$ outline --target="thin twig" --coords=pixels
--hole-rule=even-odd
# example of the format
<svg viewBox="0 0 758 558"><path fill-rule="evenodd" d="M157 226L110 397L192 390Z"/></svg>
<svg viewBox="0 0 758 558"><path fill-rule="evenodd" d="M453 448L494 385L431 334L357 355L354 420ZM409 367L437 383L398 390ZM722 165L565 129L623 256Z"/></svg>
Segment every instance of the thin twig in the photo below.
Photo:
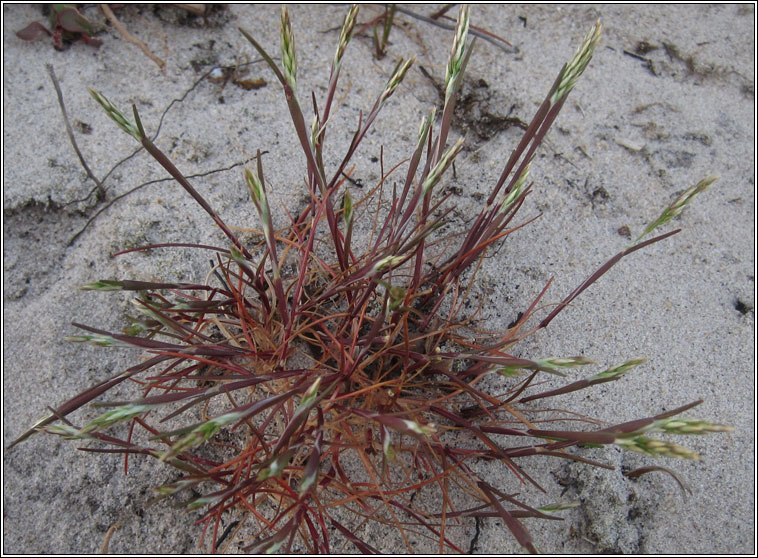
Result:
<svg viewBox="0 0 758 558"><path fill-rule="evenodd" d="M118 527L120 527L120 520L119 520L111 526L107 531L100 549L100 554L108 554L109 544L112 536Z"/></svg>
<svg viewBox="0 0 758 558"><path fill-rule="evenodd" d="M167 114L172 107L176 104L183 102L190 93L204 80L208 77L215 68L215 66L202 75L179 97L172 100L162 112L156 130L152 136L151 140L156 142ZM102 178L101 183L105 183L112 173L120 166L143 150L143 146L138 146L133 152L116 163ZM66 205L86 201L97 188L90 191L83 199L74 200ZM238 67L244 67L262 62L264 59L258 59L242 64Z"/></svg>
<svg viewBox="0 0 758 558"><path fill-rule="evenodd" d="M98 198L102 200L105 196L105 189L100 180L97 179L87 164L81 152L78 147L65 107L62 92L60 88L58 80L51 64L46 64L46 68L49 74L55 88L59 105L60 106L66 129L71 143L81 163L87 174L97 185Z"/></svg>
<svg viewBox="0 0 758 558"><path fill-rule="evenodd" d="M447 4L444 6L436 12L430 15L431 18L436 20L446 14L449 10L455 6L455 4Z"/></svg>
<svg viewBox="0 0 758 558"><path fill-rule="evenodd" d="M145 43L130 34L120 22L107 4L100 4L100 7L107 19L108 19L127 41L139 47L143 52L146 55L158 65L162 72L165 72L165 62L152 53Z"/></svg>
<svg viewBox="0 0 758 558"><path fill-rule="evenodd" d="M500 41L510 47L514 46L508 41L482 28L474 26L469 26L469 32L479 37L488 36L495 40ZM442 14L440 17L450 21L456 22L457 20L446 15Z"/></svg>
<svg viewBox="0 0 758 558"><path fill-rule="evenodd" d="M160 133L166 116L170 109L176 104L183 102L190 93L204 80L208 77L215 68L215 66L207 71L199 78L178 98L174 98L166 107L162 112L156 130L151 138L152 141L156 141ZM114 165L108 172L102 180L105 180L122 164L144 149L141 145L129 155ZM247 64L252 64L262 61L262 59L260 59Z"/></svg>
<svg viewBox="0 0 758 558"><path fill-rule="evenodd" d="M476 36L502 49L507 52L518 52L518 48L511 45L506 41L489 33L483 32L477 28L469 27L469 34ZM398 5L395 10L411 17L448 30L455 30L456 25L437 20L417 13Z"/></svg>
<svg viewBox="0 0 758 558"><path fill-rule="evenodd" d="M172 5L178 8L183 9L193 14L200 16L204 16L206 12L206 5L199 3L181 3Z"/></svg>
<svg viewBox="0 0 758 558"><path fill-rule="evenodd" d="M635 58L647 63L650 63L650 59L635 53L627 50L623 50L622 53L631 57Z"/></svg>
<svg viewBox="0 0 758 558"><path fill-rule="evenodd" d="M91 217L87 221L82 229L77 232L69 241L67 246L71 246L76 240L89 226L101 214L117 201L125 197L146 186L162 182L175 180L171 177L166 177L145 182L124 193L117 196L110 200ZM190 175L186 178L195 178L208 176L220 172L224 172L246 164L257 157L253 157L244 161L235 163L227 167ZM264 154L269 152L267 150L261 153Z"/></svg>

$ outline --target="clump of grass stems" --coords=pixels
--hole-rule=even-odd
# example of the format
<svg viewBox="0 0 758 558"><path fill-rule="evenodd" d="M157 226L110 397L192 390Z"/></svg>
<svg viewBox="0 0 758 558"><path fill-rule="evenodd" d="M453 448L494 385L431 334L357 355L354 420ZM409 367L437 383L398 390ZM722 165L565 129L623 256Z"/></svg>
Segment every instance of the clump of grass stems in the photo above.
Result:
<svg viewBox="0 0 758 558"><path fill-rule="evenodd" d="M134 291L141 316L120 334L74 323L86 333L70 339L110 347L137 347L149 357L53 409L13 444L41 431L91 443L84 450L151 456L181 471L181 479L156 488L156 497L189 494L188 509L202 509L203 538L213 551L224 550L235 538L249 552L335 552L334 536L365 553L379 550L357 534L370 522L394 527L405 549L412 551L411 539L430 539L439 551L463 552L455 530L475 518L499 517L524 549L537 551L523 518L555 519L556 505L535 509L479 476L472 464L479 459L499 462L518 482L540 486L518 462L528 456L573 460L608 467L569 448L612 445L653 456L697 458L693 451L650 434L696 434L728 430L725 426L677 416L700 403L695 402L661 414L599 429L589 417L577 431L536 427L576 417L545 403L560 395L617 380L645 360L632 359L559 388L541 392L534 379L543 374L563 376L568 368L591 364L585 357L525 359L513 356L513 346L551 322L575 298L623 258L679 231L645 237L680 213L685 204L715 180L705 178L670 205L631 245L611 258L532 327L528 328L550 283L511 329L471 339L465 333L473 321L463 308L483 256L522 226L515 217L532 187L528 177L534 155L590 60L601 33L596 23L571 60L563 66L478 214L463 231L440 233L442 225L451 223L452 202L439 186L463 144L448 141L455 102L474 42L467 42L469 10L461 8L445 79L445 98L439 119L434 109L422 120L410 156L385 173L371 195L357 202L352 199L344 177L363 139L414 61L399 61L369 112L361 116L347 151L336 168L326 169L323 155L340 71L359 11L351 6L344 21L322 106L312 95L314 114L310 126L299 100L295 41L286 7L281 19L281 68L248 32L240 30L264 59L281 86L304 157L309 203L281 230L274 227L261 157L243 176L261 223L262 242L247 247L148 136L135 106L132 119L95 90L92 95L119 126L134 138L202 206L227 238L224 247L184 244L215 255L215 266L207 284L101 279L82 288L97 291ZM405 174L384 212L377 207L370 236L354 236L359 206L370 212L391 173ZM101 396L128 379L137 383L141 394L131 401L102 401ZM75 425L70 414L90 402L109 410L84 425ZM500 374L509 387L497 396L477 386L489 374ZM232 537L220 536L221 518L228 511L238 519ZM282 268L290 264L295 276L284 276ZM123 251L145 250L174 245L156 245Z"/></svg>

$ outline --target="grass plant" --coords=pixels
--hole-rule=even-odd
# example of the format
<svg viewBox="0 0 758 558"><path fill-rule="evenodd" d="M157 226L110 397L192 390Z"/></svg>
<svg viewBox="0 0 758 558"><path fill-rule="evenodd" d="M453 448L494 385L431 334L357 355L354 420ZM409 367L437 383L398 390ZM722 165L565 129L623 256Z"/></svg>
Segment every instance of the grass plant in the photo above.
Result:
<svg viewBox="0 0 758 558"><path fill-rule="evenodd" d="M578 461L607 468L576 447L613 445L652 456L697 458L695 453L655 434L695 434L724 431L728 427L678 416L698 401L659 415L599 428L591 416L578 423L570 411L555 410L554 397L618 379L645 360L636 358L547 391L534 381L543 374L564 377L568 369L591 364L585 357L527 359L513 355L516 344L548 325L570 303L624 257L675 234L677 230L650 236L715 180L706 178L677 198L633 243L607 261L542 318L540 304L549 284L514 325L505 331L469 336L478 324L466 305L481 259L525 224L515 217L532 188L528 174L535 154L591 58L602 31L597 23L558 75L477 215L464 227L452 217L453 202L440 186L463 144L449 139L455 102L473 46L468 39L469 10L461 8L446 72L444 104L439 114L433 109L421 122L408 158L383 171L379 184L362 200L353 200L346 176L363 139L414 62L400 60L370 110L359 118L346 154L335 168L326 168L323 156L344 55L356 24L357 8L351 6L345 18L322 102L312 95L313 117L307 118L298 89L296 44L286 7L281 18L281 65L245 29L240 31L270 67L282 89L305 162L304 176L310 202L281 229L275 228L260 151L255 168L246 169L243 178L260 221L261 242L245 245L150 138L135 106L128 116L97 91L91 94L115 122L132 137L202 206L226 237L221 247L184 243L216 258L209 282L198 283L100 279L81 288L96 291L133 291L141 315L119 334L75 323L84 333L69 339L109 347L137 347L147 354L140 362L54 408L13 444L41 431L88 443L85 451L151 456L180 471L181 479L156 488L156 498L183 496L188 509L201 510L202 540L215 553L239 541L248 552L378 552L377 544L360 535L370 523L392 528L408 553L416 540L430 540L437 551L463 552L460 528L478 518L499 517L524 549L537 551L523 518L556 519L556 505L535 509L477 474L474 463L481 459L500 463L518 483L539 485L520 462L529 456ZM130 401L103 400L110 390L127 380L136 383L138 395ZM90 403L106 410L93 420L77 426L71 413ZM500 374L508 387L496 395L477 386L489 374ZM233 532L224 532L221 520L235 520ZM121 253L175 246L166 244L130 249ZM388 195L390 175L398 182Z"/></svg>

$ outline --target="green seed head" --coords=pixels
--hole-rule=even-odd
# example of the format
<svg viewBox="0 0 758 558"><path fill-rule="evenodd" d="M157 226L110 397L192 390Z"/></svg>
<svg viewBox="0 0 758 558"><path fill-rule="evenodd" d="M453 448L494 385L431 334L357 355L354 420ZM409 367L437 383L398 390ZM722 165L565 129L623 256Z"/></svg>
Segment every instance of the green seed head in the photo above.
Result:
<svg viewBox="0 0 758 558"><path fill-rule="evenodd" d="M425 194L437 184L443 174L451 164L462 148L463 144L463 138L460 138L454 145L446 151L424 181L422 188Z"/></svg>
<svg viewBox="0 0 758 558"><path fill-rule="evenodd" d="M72 426L67 424L62 424L58 425L50 425L42 428L43 431L52 434L58 435L70 440L79 439L92 439L92 437Z"/></svg>
<svg viewBox="0 0 758 558"><path fill-rule="evenodd" d="M333 64L333 68L335 72L338 70L347 45L351 38L356 19L359 9L357 5L351 5L343 23L338 45Z"/></svg>
<svg viewBox="0 0 758 558"><path fill-rule="evenodd" d="M197 425L188 432L185 436L174 442L170 449L162 453L160 459L164 461L175 457L184 451L193 447L209 439L213 436L223 427L227 425L238 421L242 419L245 414L241 412L230 412L210 419Z"/></svg>
<svg viewBox="0 0 758 558"><path fill-rule="evenodd" d="M388 256L383 258L376 263L373 268L374 272L381 271L388 268L396 265L403 261L403 256Z"/></svg>
<svg viewBox="0 0 758 558"><path fill-rule="evenodd" d="M591 59L601 35L601 26L598 21L587 35L583 42L577 50L573 58L564 68L561 75L561 79L557 88L551 98L551 104L555 104L566 97L573 88Z"/></svg>
<svg viewBox="0 0 758 558"><path fill-rule="evenodd" d="M613 378L620 377L630 369L641 364L645 363L648 359L640 358L629 360L622 364L595 375L590 378L590 380Z"/></svg>
<svg viewBox="0 0 758 558"><path fill-rule="evenodd" d="M636 436L632 437L624 437L616 439L614 443L622 448L646 454L655 457L659 456L685 459L699 459L699 455L695 452L677 444L662 440L648 438L641 436Z"/></svg>
<svg viewBox="0 0 758 558"><path fill-rule="evenodd" d="M265 191L262 183L256 174L245 168L245 180L253 200L260 213L266 206L266 200Z"/></svg>
<svg viewBox="0 0 758 558"><path fill-rule="evenodd" d="M151 405L143 405L131 404L122 406L107 412L92 421L80 430L82 434L103 430L119 422L129 420L153 408Z"/></svg>
<svg viewBox="0 0 758 558"><path fill-rule="evenodd" d="M396 66L386 85L384 90L380 97L379 102L380 106L384 104L388 98L392 95L404 78L408 70L415 61L415 56L405 61L401 60Z"/></svg>
<svg viewBox="0 0 758 558"><path fill-rule="evenodd" d="M122 285L121 281L113 280L102 280L94 282L79 287L80 290L114 291L122 290Z"/></svg>
<svg viewBox="0 0 758 558"><path fill-rule="evenodd" d="M257 478L258 482L266 479L280 476L284 469L288 464L293 454L293 451L288 451L273 459L268 466L260 469Z"/></svg>
<svg viewBox="0 0 758 558"><path fill-rule="evenodd" d="M534 361L545 371L548 371L563 368L569 368L586 365L593 364L593 361L583 356L576 356L574 357L551 357Z"/></svg>
<svg viewBox="0 0 758 558"><path fill-rule="evenodd" d="M463 63L469 24L469 9L467 5L462 5L460 9L456 29L456 33L453 44L446 71L446 103L452 94L460 77Z"/></svg>
<svg viewBox="0 0 758 558"><path fill-rule="evenodd" d="M122 112L117 109L106 97L96 90L89 89L89 91L92 96L103 108L108 116L119 125L120 128L140 142L142 141L142 137L136 125L127 119Z"/></svg>
<svg viewBox="0 0 758 558"><path fill-rule="evenodd" d="M106 347L116 347L129 348L133 346L131 344L116 339L110 335L100 334L88 334L84 335L66 337L65 340L75 342L87 342L97 346Z"/></svg>
<svg viewBox="0 0 758 558"><path fill-rule="evenodd" d="M511 191L506 194L501 205L501 212L506 213L522 193L527 180L531 164L531 160L526 166L516 182L515 182Z"/></svg>
<svg viewBox="0 0 758 558"><path fill-rule="evenodd" d="M679 418L668 418L656 421L645 430L648 431L657 431L675 434L702 434L714 432L726 432L733 431L732 427L728 426L695 419Z"/></svg>
<svg viewBox="0 0 758 558"><path fill-rule="evenodd" d="M635 244L648 234L658 227L679 215L688 204L700 193L705 191L718 179L714 176L703 179L680 195L673 203L669 205L657 219L648 225L641 235L636 239Z"/></svg>
<svg viewBox="0 0 758 558"><path fill-rule="evenodd" d="M311 407L315 402L317 398L318 394L318 390L321 381L321 377L319 376L308 389L305 393L300 403L296 412L301 412L301 411Z"/></svg>
<svg viewBox="0 0 758 558"><path fill-rule="evenodd" d="M431 127L435 120L436 114L436 108L433 108L431 111L429 116L423 119L419 128L418 138L417 143L417 149L422 148L426 144L427 140Z"/></svg>
<svg viewBox="0 0 758 558"><path fill-rule="evenodd" d="M345 223L348 225L352 222L353 214L353 205L352 198L349 191L346 191L343 197L342 203L343 215Z"/></svg>
<svg viewBox="0 0 758 558"><path fill-rule="evenodd" d="M281 28L281 49L283 69L285 78L294 93L296 90L296 81L297 67L295 46L294 35L292 31L290 19L286 6L282 5Z"/></svg>

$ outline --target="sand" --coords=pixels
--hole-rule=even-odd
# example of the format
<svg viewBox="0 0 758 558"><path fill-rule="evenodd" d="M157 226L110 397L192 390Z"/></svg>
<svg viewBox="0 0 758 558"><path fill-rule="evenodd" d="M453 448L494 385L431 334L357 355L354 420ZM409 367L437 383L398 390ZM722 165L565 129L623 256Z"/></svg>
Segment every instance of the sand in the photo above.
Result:
<svg viewBox="0 0 758 558"><path fill-rule="evenodd" d="M665 230L682 227L682 233L625 259L544 330L517 348L526 357L586 355L606 367L636 356L650 360L623 380L561 399L564 406L613 423L651 415L703 398L704 403L686 415L732 425L734 432L676 440L702 454L699 461L657 460L611 448L586 454L618 467L614 472L545 459L524 462L549 492L545 496L517 482L502 465L480 470L494 485L544 505L558 498L581 502L558 522L525 521L543 553L755 553L754 411L755 253L754 5L647 6L474 6L471 23L507 39L515 46L506 50L479 40L464 85L466 146L444 188L452 188L462 217L478 206L522 132L517 123L530 120L561 67L595 21L601 19L605 31L598 50L532 165L534 192L519 215L543 217L516 234L479 272L480 287L489 297L484 316L493 329L505 327L554 278L545 302L556 303L629 241L625 232L638 233L684 190L707 175L720 180ZM33 21L45 21L38 6L3 5L3 448L54 405L134 363L138 353L69 343L63 338L77 333L72 320L117 332L131 305L126 295L78 291L79 285L101 278L202 280L207 272L206 255L174 249L111 259L117 250L158 242L224 243L220 232L177 184L160 180L165 172L142 152L103 176L137 146L105 116L86 91L94 86L123 108L135 102L149 131L166 112L157 142L187 175L200 175L193 182L227 223L243 227L258 224L240 166L261 148L276 223L302 201L304 167L280 89L263 63L252 64L243 79L266 81L259 90L198 79L211 69L257 59L236 27L243 26L278 57L278 6L232 6L204 21L173 8L122 7L116 15L166 63L165 72L112 29L102 32L100 49L78 42L58 53L47 36L25 43L13 33ZM132 460L126 477L121 457L76 451L76 444L41 434L3 453L3 552L8 553L96 553L112 525L111 553L201 553L198 517L164 503L145 509L153 487L177 477L159 462ZM345 97L329 137L334 166L348 142L359 111L368 109L399 58L416 55L416 66L390 101L358 156L356 174L369 184L376 180L380 145L386 162L398 163L410 153L420 119L437 100L435 85L417 67L442 81L452 33L399 13L386 58L376 61L368 34L349 45L340 92ZM291 6L298 48L300 91L323 95L344 6ZM467 522L457 534L476 553L508 553L520 550L499 518ZM107 191L100 202L69 141L46 64L54 66L79 148ZM621 473L648 464L674 469L693 490L685 499L673 479L659 472L629 481ZM360 533L384 552L408 552L397 533L375 529ZM365 7L359 19L366 22L379 8ZM104 16L92 7L84 15L102 23ZM430 15L435 7L416 5L409 9ZM126 387L113 397L136 394ZM350 544L335 551L355 552Z"/></svg>

